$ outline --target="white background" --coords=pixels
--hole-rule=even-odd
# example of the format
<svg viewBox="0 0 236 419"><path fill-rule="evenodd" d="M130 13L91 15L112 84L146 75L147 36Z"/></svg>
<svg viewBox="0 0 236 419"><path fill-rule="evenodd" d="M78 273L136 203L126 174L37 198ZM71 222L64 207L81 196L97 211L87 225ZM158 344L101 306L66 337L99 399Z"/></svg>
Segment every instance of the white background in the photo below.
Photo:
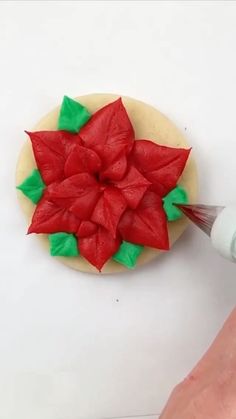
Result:
<svg viewBox="0 0 236 419"><path fill-rule="evenodd" d="M35 237L25 237L26 225L17 203L14 185L14 174L17 157L24 140L23 130L31 128L43 114L59 104L63 95L75 96L95 92L112 92L135 97L156 106L170 117L186 134L194 150L199 170L200 192L199 201L206 203L226 203L236 199L236 116L236 2L134 2L55 2L0 2L0 81L1 193L0 215L1 219L0 294L0 419L91 419L159 413L172 389L189 371L207 348L235 304L236 294L236 268L216 255L204 234L191 227L170 253L142 269L120 276L91 276L72 271L60 265L42 250Z"/></svg>

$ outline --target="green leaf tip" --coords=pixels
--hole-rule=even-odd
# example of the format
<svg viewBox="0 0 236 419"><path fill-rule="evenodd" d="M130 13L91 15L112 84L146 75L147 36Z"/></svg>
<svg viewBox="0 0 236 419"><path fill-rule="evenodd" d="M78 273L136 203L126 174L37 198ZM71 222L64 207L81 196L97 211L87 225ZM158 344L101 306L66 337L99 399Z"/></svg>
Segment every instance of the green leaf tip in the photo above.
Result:
<svg viewBox="0 0 236 419"><path fill-rule="evenodd" d="M113 255L113 259L117 262L122 264L128 268L131 269L135 268L139 255L141 254L144 248L143 246L123 241L118 251Z"/></svg>
<svg viewBox="0 0 236 419"><path fill-rule="evenodd" d="M30 175L19 185L18 184L17 189L21 190L23 194L29 198L34 204L37 204L41 198L44 190L45 189L45 185L38 169L34 169Z"/></svg>
<svg viewBox="0 0 236 419"><path fill-rule="evenodd" d="M67 96L64 96L61 107L59 115L58 124L58 129L68 131L72 133L76 133L79 132L80 128L87 123L91 116L87 108L78 102L72 99Z"/></svg>
<svg viewBox="0 0 236 419"><path fill-rule="evenodd" d="M78 256L79 254L78 248L77 241L76 237L72 234L63 232L59 232L57 233L51 234L48 236L50 245L50 252L51 256L66 256L64 257Z"/></svg>
<svg viewBox="0 0 236 419"><path fill-rule="evenodd" d="M182 217L182 213L180 209L179 209L173 204L187 204L188 202L188 197L187 193L184 188L180 186L176 186L176 188L175 188L168 193L163 199L163 207L165 212L167 216L168 221L174 221L179 219Z"/></svg>

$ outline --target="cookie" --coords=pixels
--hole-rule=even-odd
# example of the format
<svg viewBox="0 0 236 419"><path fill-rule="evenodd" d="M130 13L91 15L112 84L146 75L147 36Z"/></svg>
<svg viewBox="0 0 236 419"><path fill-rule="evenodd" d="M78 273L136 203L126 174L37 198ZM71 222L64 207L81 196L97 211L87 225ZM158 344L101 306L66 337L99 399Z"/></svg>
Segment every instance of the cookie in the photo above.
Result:
<svg viewBox="0 0 236 419"><path fill-rule="evenodd" d="M159 255L162 250L168 250L181 235L187 226L187 221L172 202L195 202L197 193L197 177L196 166L185 138L170 120L153 107L131 98L108 94L93 94L76 98L76 102L65 96L62 105L45 116L33 129L19 156L16 173L19 203L30 224L29 232L36 233L39 239L52 255L64 264L79 271L108 273L121 272L147 263Z"/></svg>

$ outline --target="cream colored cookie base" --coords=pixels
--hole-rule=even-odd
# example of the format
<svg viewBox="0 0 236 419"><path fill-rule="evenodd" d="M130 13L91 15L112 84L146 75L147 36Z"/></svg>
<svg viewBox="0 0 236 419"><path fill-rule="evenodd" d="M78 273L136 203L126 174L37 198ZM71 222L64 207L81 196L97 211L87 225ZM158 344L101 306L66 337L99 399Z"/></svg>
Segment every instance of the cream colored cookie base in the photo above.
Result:
<svg viewBox="0 0 236 419"><path fill-rule="evenodd" d="M153 107L139 101L126 97L122 97L122 99L133 125L137 139L149 139L160 144L178 147L188 147L186 140L176 127L166 117ZM31 172L36 166L29 138L23 147L19 157L16 173L16 184L19 185ZM197 191L197 175L194 160L191 158L187 164L183 174L179 182L188 192L190 202L195 202ZM78 101L87 107L90 112L93 113L100 108L110 102L118 98L120 96L109 94L94 94L76 98ZM56 257L61 262L70 267L80 271L97 273L99 272L83 258L79 257ZM58 107L44 117L32 130L53 130L57 129L57 124L59 109ZM187 225L187 220L183 218L168 225L171 246L178 239L185 229ZM27 217L28 223L30 222L35 206L18 190L19 201L23 211ZM145 248L138 260L138 265L148 263L162 252L149 248ZM102 270L102 273L110 273L126 271L128 270L122 265L110 260L105 265ZM38 235L38 237L49 252L49 245L47 235Z"/></svg>

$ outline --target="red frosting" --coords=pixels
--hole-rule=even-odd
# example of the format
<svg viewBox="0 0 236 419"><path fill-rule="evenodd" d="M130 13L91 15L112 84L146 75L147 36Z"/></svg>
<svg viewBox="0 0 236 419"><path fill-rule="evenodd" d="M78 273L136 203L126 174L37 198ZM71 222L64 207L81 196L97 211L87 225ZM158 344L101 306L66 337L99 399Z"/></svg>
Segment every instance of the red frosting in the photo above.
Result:
<svg viewBox="0 0 236 419"><path fill-rule="evenodd" d="M80 252L88 261L99 269L118 249L122 240L166 250L169 249L168 233L166 216L163 207L162 198L175 186L185 166L190 150L160 146L148 140L134 140L134 131L121 99L107 105L95 113L78 134L73 134L63 131L44 131L28 133L32 142L33 150L38 168L47 187L34 213L29 233L48 233L63 232L74 233L78 238L78 244Z"/></svg>

